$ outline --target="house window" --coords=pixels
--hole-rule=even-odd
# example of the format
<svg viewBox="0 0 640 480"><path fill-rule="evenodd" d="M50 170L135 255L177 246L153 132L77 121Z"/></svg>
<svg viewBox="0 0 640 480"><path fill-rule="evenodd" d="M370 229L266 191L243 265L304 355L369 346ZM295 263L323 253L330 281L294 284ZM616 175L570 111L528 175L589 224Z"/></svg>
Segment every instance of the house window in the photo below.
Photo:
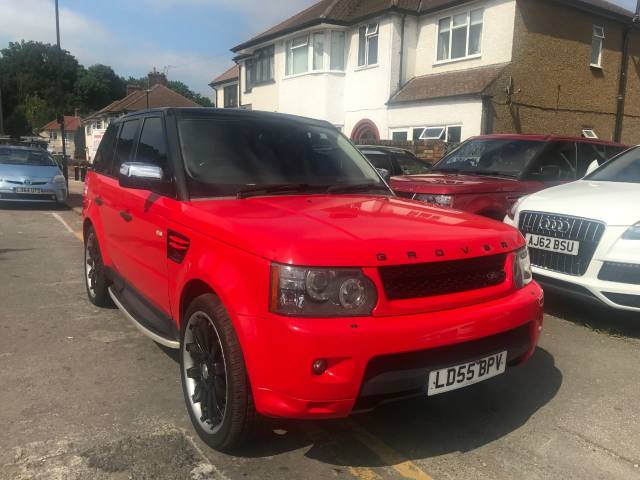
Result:
<svg viewBox="0 0 640 480"><path fill-rule="evenodd" d="M313 34L313 70L315 71L324 69L324 50L325 36L324 32L318 32Z"/></svg>
<svg viewBox="0 0 640 480"><path fill-rule="evenodd" d="M254 55L246 61L246 89L249 93L254 86L272 82L274 77L273 72L274 46L269 46L255 51Z"/></svg>
<svg viewBox="0 0 640 480"><path fill-rule="evenodd" d="M376 65L378 62L378 48L379 24L376 23L372 24L364 25L359 28L359 41L358 66L367 66Z"/></svg>
<svg viewBox="0 0 640 480"><path fill-rule="evenodd" d="M293 75L305 73L308 71L308 62L309 40L308 34L293 39L287 43L286 60L286 75Z"/></svg>
<svg viewBox="0 0 640 480"><path fill-rule="evenodd" d="M601 68L603 46L604 42L605 35L604 31L604 27L595 25L593 26L592 39L591 66Z"/></svg>
<svg viewBox="0 0 640 480"><path fill-rule="evenodd" d="M237 85L225 86L223 91L224 99L224 108L237 108L238 104L238 89Z"/></svg>
<svg viewBox="0 0 640 480"><path fill-rule="evenodd" d="M397 141L407 141L408 139L408 131L404 130L406 131L396 131L392 132L392 140Z"/></svg>
<svg viewBox="0 0 640 480"><path fill-rule="evenodd" d="M458 125L452 125L450 126L426 127L414 128L413 135L414 140L443 140L449 143L459 143L461 140L462 126Z"/></svg>
<svg viewBox="0 0 640 480"><path fill-rule="evenodd" d="M345 32L339 31L331 31L331 41L330 64L330 69L336 71L343 71L345 67Z"/></svg>
<svg viewBox="0 0 640 480"><path fill-rule="evenodd" d="M582 137L590 139L598 139L598 137L594 130L591 128L586 128L582 130Z"/></svg>
<svg viewBox="0 0 640 480"><path fill-rule="evenodd" d="M53 140L57 140L57 133L58 132L54 131L52 133L52 138Z"/></svg>
<svg viewBox="0 0 640 480"><path fill-rule="evenodd" d="M483 19L484 9L475 9L455 15L445 17L439 20L438 25L437 61L455 60L478 55L481 53L482 41Z"/></svg>

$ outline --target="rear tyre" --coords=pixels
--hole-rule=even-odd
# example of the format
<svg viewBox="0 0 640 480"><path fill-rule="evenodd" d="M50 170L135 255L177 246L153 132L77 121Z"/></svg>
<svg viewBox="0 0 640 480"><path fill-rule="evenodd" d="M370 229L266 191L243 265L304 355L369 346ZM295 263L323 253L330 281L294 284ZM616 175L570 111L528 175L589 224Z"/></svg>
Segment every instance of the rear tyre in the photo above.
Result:
<svg viewBox="0 0 640 480"><path fill-rule="evenodd" d="M89 227L86 232L85 241L84 270L85 268L85 283L88 296L91 303L99 307L108 307L112 305L112 301L108 292L108 281L105 275L105 270L98 241L97 236L93 228Z"/></svg>
<svg viewBox="0 0 640 480"><path fill-rule="evenodd" d="M227 312L217 296L210 294L205 294L196 298L189 306L185 315L181 334L180 357L182 386L187 409L193 425L201 439L211 447L221 451L229 451L240 446L255 430L258 416L254 407L243 355L237 336Z"/></svg>

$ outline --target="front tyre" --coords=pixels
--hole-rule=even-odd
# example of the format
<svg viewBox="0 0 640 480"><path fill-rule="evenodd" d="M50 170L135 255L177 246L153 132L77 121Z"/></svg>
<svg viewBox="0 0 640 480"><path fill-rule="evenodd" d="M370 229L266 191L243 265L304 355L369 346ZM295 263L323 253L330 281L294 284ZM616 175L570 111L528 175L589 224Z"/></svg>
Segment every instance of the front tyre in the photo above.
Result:
<svg viewBox="0 0 640 480"><path fill-rule="evenodd" d="M192 423L201 439L211 447L218 450L227 451L239 446L254 429L257 418L257 414L253 405L250 386L241 348L227 312L217 296L210 294L205 294L196 298L187 309L181 334L180 357L182 386L186 404Z"/></svg>
<svg viewBox="0 0 640 480"><path fill-rule="evenodd" d="M84 267L85 271L85 283L88 296L91 303L99 307L108 307L112 305L112 302L108 292L108 281L106 277L100 248L95 230L91 227L86 230L85 243Z"/></svg>

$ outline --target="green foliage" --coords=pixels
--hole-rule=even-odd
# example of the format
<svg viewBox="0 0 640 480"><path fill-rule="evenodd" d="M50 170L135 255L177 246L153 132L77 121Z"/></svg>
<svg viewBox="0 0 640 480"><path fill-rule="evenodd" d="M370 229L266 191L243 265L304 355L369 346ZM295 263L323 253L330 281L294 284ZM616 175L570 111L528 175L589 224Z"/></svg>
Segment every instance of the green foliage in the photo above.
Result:
<svg viewBox="0 0 640 480"><path fill-rule="evenodd" d="M147 77L137 79L130 77L126 80L115 73L111 67L99 64L85 68L67 51L63 50L60 55L56 46L40 42L24 41L18 42L10 42L7 48L0 50L0 85L4 118L5 133L16 135L26 135L31 134L56 117L56 112L63 112L68 115L77 110L83 115L96 111L125 96L127 85L134 85L144 89L148 88ZM211 100L194 92L183 83L178 81L170 81L168 87L203 106L212 106Z"/></svg>

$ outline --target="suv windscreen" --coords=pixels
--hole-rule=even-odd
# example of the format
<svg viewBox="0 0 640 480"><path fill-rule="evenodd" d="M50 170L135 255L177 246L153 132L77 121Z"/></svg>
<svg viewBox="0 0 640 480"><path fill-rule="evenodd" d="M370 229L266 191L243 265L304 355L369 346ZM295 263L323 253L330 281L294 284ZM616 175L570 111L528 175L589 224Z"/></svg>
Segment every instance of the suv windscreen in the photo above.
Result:
<svg viewBox="0 0 640 480"><path fill-rule="evenodd" d="M443 158L430 172L437 172L441 171L452 172L459 172L469 174L500 174L517 177L526 169L528 164L543 150L545 143L539 141L504 139L477 139L465 142L458 148Z"/></svg>
<svg viewBox="0 0 640 480"><path fill-rule="evenodd" d="M640 148L634 148L606 163L597 170L585 178L586 180L615 182L640 183Z"/></svg>
<svg viewBox="0 0 640 480"><path fill-rule="evenodd" d="M0 147L0 164L11 165L45 166L57 166L57 164L49 154L43 151L13 148L4 148Z"/></svg>
<svg viewBox="0 0 640 480"><path fill-rule="evenodd" d="M260 119L247 119L184 118L177 121L181 148L188 177L190 194L196 197L233 196L249 188L295 184L319 189L353 185L370 185L375 189L385 186L375 170L346 138L334 128L288 120Z"/></svg>

